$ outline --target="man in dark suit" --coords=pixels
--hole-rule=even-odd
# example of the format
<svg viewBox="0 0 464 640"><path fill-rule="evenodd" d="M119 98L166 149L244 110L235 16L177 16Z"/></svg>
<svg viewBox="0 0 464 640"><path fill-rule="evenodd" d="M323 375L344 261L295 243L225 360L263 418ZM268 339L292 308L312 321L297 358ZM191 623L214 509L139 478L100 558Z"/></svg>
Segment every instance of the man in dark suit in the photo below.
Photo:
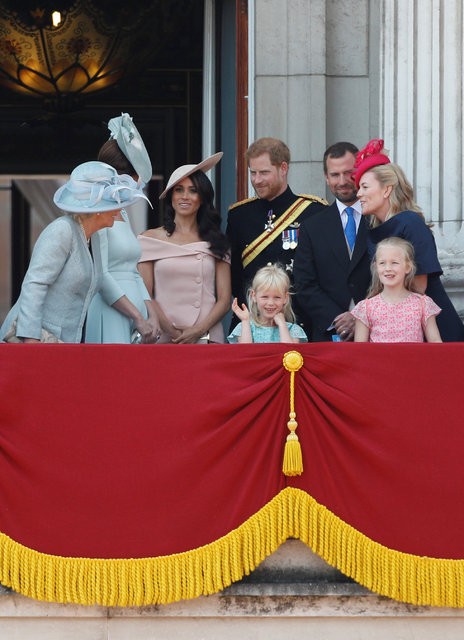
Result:
<svg viewBox="0 0 464 640"><path fill-rule="evenodd" d="M358 301L365 298L370 282L370 263L367 251L367 225L356 196L356 190L352 175L357 149L354 145L348 142L339 142L329 147L324 154L324 169L327 185L336 198L333 204L305 220L301 225L293 270L297 301L301 310L305 327L310 333L311 341L352 340L354 335L354 320L349 311Z"/></svg>

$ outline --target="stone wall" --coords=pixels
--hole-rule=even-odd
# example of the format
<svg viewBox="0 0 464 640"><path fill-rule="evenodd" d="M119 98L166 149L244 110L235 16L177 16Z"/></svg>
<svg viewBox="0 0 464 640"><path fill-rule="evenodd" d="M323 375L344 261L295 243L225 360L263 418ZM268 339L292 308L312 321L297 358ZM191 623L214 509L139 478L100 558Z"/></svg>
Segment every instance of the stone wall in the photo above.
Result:
<svg viewBox="0 0 464 640"><path fill-rule="evenodd" d="M361 146L378 127L378 37L372 37L379 32L377 0L289 0L284 3L277 0L255 0L255 14L254 55L255 82L255 107L252 115L255 137L274 136L285 140L290 148L292 156L290 183L295 191L326 195L326 190L322 167L322 157L326 146L340 140L349 140Z"/></svg>
<svg viewBox="0 0 464 640"><path fill-rule="evenodd" d="M380 129L393 158L402 166L415 188L417 200L428 222L432 224L444 273L444 282L460 315L464 318L464 232L463 228L464 176L463 98L464 12L462 0L423 0L419 3L408 0L381 0L382 33L380 55Z"/></svg>
<svg viewBox="0 0 464 640"><path fill-rule="evenodd" d="M326 195L321 159L325 148L337 140L349 140L360 146L373 137L384 138L392 159L401 165L415 188L417 200L433 229L444 274L444 283L458 311L464 318L464 162L463 109L464 11L461 0L333 0L256 0L250 3L255 15L255 30L251 54L254 58L254 109L251 115L255 137L268 135L279 137L288 142L292 155L289 183L295 191Z"/></svg>
<svg viewBox="0 0 464 640"><path fill-rule="evenodd" d="M414 640L461 640L464 634L464 611L411 606L372 594L329 566L298 541L290 540L258 567L253 574L216 595L160 606L133 608L89 607L39 603L0 588L0 639L5 640L169 640L286 640L316 639L321 640Z"/></svg>

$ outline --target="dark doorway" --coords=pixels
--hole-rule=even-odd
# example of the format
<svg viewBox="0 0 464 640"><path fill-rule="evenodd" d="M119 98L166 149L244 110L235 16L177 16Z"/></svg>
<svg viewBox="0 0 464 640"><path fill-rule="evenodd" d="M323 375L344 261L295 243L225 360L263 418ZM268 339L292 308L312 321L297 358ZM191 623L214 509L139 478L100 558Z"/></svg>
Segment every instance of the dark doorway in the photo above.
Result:
<svg viewBox="0 0 464 640"><path fill-rule="evenodd" d="M150 199L156 206L147 213L146 227L158 226L162 215L157 196L164 187L167 178L176 166L199 160L202 152L202 124L204 3L200 0L154 0L149 2L156 10L142 41L136 43L146 54L141 65L111 89L88 95L78 109L62 114L46 108L42 100L0 86L0 192L1 198L0 219L0 233L3 248L0 261L0 318L17 296L36 236L47 222L38 218L27 198L14 182L18 178L46 179L68 174L77 164L95 158L101 145L108 139L107 121L125 111L131 115L144 140L151 158L154 178L148 187ZM112 12L118 0L91 0ZM20 10L25 10L30 0L24 0ZM4 44L0 30L0 48Z"/></svg>
<svg viewBox="0 0 464 640"><path fill-rule="evenodd" d="M148 3L156 7L151 23L137 46L144 49L145 54L140 65L111 89L88 95L79 109L65 114L46 110L41 99L0 87L0 138L3 142L0 157L0 174L67 174L78 163L94 158L99 147L108 138L107 121L124 111L131 114L144 139L152 160L154 173L163 176L170 173L176 166L201 156L202 105L203 25L203 2L195 0L160 0ZM106 10L114 11L114 3L104 0L92 0Z"/></svg>

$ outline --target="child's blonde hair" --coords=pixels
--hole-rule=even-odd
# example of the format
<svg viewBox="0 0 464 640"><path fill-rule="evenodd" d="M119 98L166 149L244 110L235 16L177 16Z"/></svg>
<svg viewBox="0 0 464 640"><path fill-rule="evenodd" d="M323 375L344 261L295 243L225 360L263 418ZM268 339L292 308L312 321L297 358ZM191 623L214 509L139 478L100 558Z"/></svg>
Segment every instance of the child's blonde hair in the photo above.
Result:
<svg viewBox="0 0 464 640"><path fill-rule="evenodd" d="M379 242L376 247L376 251L373 259L371 263L371 270L372 278L371 285L367 294L367 298L373 297L383 291L384 287L380 281L377 269L377 255L380 248L387 247L393 247L402 250L406 261L411 267L410 272L405 276L404 285L406 289L413 292L417 292L414 283L414 279L416 272L416 266L414 254L414 247L410 242L402 238L393 236L385 239Z"/></svg>
<svg viewBox="0 0 464 640"><path fill-rule="evenodd" d="M259 269L254 276L251 286L248 290L247 295L247 299L248 307L252 321L256 324L260 324L260 319L258 307L253 293L256 293L260 289L268 290L269 289L276 289L284 295L288 293L288 299L283 308L282 311L287 322L295 323L295 316L291 305L290 294L291 283L288 275L280 265L276 264L270 264Z"/></svg>

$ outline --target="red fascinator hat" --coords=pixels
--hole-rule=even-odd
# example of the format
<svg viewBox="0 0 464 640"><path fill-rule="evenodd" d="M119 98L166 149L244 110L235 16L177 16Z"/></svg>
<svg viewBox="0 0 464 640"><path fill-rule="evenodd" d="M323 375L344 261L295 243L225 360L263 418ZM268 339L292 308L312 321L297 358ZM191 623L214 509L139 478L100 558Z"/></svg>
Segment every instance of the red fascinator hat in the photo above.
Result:
<svg viewBox="0 0 464 640"><path fill-rule="evenodd" d="M364 148L357 153L353 174L356 187L358 190L360 180L363 174L373 167L390 163L390 160L384 151L384 141L381 139L372 139Z"/></svg>

